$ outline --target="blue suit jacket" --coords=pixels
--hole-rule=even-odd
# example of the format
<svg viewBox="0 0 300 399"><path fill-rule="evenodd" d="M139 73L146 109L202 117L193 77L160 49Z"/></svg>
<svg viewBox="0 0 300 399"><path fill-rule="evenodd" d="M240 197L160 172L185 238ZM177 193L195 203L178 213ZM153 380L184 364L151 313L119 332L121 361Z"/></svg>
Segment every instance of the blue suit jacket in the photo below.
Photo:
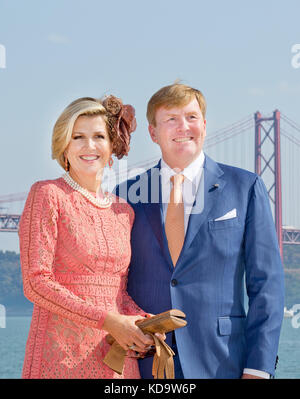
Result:
<svg viewBox="0 0 300 399"><path fill-rule="evenodd" d="M175 269L172 263L163 226L159 174L160 163L143 174L118 186L115 192L130 203L136 214L131 238L132 256L128 279L128 292L139 306L147 312L155 314L174 308L182 310L186 315L188 325L175 331L178 350L184 378L240 378L245 367L264 371L273 374L277 352L284 305L284 276L273 219L266 190L260 177L248 171L215 162L206 155L204 167L204 209L200 212L191 213L183 247ZM142 378L152 378L152 357L138 361ZM214 221L236 207L237 217L220 221ZM245 306L244 296L245 286L248 298ZM170 344L170 333L166 340Z"/></svg>

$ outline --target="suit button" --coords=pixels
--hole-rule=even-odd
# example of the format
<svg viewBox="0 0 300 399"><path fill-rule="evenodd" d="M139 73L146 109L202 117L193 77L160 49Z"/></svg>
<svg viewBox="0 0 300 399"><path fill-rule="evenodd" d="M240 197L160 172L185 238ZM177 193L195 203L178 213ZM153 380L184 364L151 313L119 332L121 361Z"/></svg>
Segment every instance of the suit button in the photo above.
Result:
<svg viewBox="0 0 300 399"><path fill-rule="evenodd" d="M178 283L178 281L176 279L172 279L171 282L171 284L174 288Z"/></svg>

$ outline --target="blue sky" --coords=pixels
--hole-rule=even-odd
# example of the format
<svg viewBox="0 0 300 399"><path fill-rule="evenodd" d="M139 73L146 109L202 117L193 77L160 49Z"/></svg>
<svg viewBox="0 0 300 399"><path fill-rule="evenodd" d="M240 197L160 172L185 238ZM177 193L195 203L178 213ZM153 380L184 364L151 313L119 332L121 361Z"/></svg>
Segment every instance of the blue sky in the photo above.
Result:
<svg viewBox="0 0 300 399"><path fill-rule="evenodd" d="M0 195L27 192L34 181L59 177L63 173L55 161L51 161L51 136L53 124L64 107L75 98L83 96L99 96L112 93L135 106L138 125L137 131L133 134L128 163L133 164L159 155L159 148L152 143L148 135L145 115L147 102L153 93L161 87L178 79L203 91L208 103L207 122L208 134L259 110L267 115L277 108L299 124L300 70L292 67L292 45L300 43L299 22L300 1L257 1L245 2L237 1L165 0L91 1L63 0L42 1L38 0L0 0L0 43L6 48L6 69L0 69L0 128L1 146L0 169ZM17 234L0 233L0 249L18 249Z"/></svg>

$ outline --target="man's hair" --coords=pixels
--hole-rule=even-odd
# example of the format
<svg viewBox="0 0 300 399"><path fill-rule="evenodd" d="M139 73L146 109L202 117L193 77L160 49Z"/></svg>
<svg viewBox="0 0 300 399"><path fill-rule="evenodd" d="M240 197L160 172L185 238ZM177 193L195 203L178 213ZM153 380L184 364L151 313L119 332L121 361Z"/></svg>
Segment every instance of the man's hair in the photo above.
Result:
<svg viewBox="0 0 300 399"><path fill-rule="evenodd" d="M164 107L168 109L175 107L182 107L186 105L195 98L198 101L200 109L202 113L203 119L205 119L206 111L206 101L202 93L198 90L186 85L178 83L174 83L174 84L164 87L157 91L151 98L148 103L147 110L147 118L150 125L156 126L156 119L155 121L156 112L160 107Z"/></svg>

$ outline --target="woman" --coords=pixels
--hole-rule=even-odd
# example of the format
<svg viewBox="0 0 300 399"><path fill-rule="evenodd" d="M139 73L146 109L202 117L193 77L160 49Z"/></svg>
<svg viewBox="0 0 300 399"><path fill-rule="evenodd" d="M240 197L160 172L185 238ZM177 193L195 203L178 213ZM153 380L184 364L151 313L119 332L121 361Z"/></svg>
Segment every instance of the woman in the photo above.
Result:
<svg viewBox="0 0 300 399"><path fill-rule="evenodd" d="M21 263L25 296L34 303L34 307L23 367L23 378L140 378L136 358L129 356L125 359L124 371L121 377L101 362L109 349L105 337L109 332L123 348L143 352L153 343L152 338L143 334L134 322L146 316L126 292L127 272L131 254L130 245L130 233L134 218L133 210L125 201L102 192L101 183L104 168L107 164L112 165L112 153L120 159L129 152L130 133L136 129L134 108L129 105L123 105L120 99L110 96L103 101L91 98L81 98L71 103L59 117L54 127L52 141L52 156L67 172L62 178L37 182L31 188L20 222L19 234Z"/></svg>

